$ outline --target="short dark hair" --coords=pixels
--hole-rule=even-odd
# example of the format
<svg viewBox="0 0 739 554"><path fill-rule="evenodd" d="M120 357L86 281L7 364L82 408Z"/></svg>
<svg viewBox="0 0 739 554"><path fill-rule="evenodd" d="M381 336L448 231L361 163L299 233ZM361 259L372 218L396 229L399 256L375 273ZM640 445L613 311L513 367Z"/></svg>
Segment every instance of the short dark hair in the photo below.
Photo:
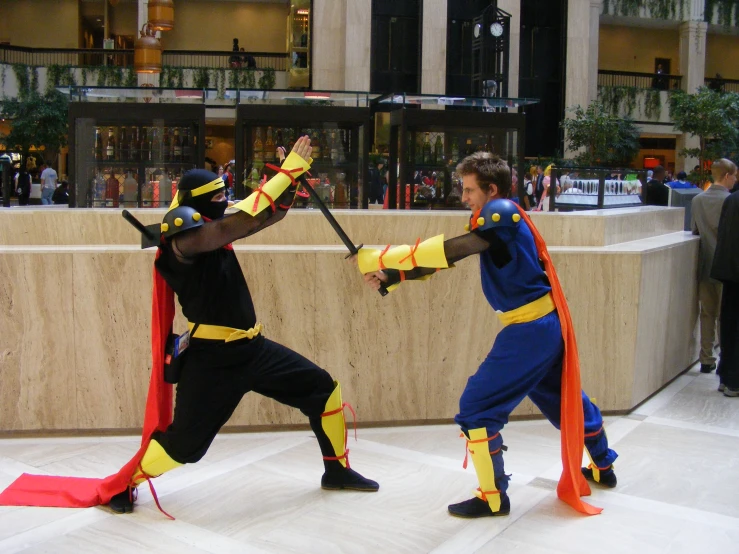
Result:
<svg viewBox="0 0 739 554"><path fill-rule="evenodd" d="M509 198L511 190L511 171L506 161L495 154L482 151L470 155L464 158L456 167L456 171L460 176L473 175L476 177L479 187L485 192L489 191L491 184L496 185L499 195L504 198Z"/></svg>
<svg viewBox="0 0 739 554"><path fill-rule="evenodd" d="M685 171L682 171L678 172L677 176L676 176L678 180L687 178L687 175Z"/></svg>
<svg viewBox="0 0 739 554"><path fill-rule="evenodd" d="M665 169L663 166L659 165L658 165L653 168L653 175L663 174L665 173Z"/></svg>

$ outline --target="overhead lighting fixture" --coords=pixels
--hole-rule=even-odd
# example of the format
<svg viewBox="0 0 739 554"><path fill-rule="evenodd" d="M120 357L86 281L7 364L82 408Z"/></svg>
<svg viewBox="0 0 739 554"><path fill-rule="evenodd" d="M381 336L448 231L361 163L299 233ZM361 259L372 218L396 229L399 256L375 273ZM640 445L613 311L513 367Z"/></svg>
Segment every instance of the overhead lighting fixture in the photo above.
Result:
<svg viewBox="0 0 739 554"><path fill-rule="evenodd" d="M174 23L174 4L173 0L149 0L148 5L148 18L150 27L156 31L169 31L173 29Z"/></svg>
<svg viewBox="0 0 739 554"><path fill-rule="evenodd" d="M299 15L308 15L309 13L309 9L298 9L296 13Z"/></svg>
<svg viewBox="0 0 739 554"><path fill-rule="evenodd" d="M142 26L141 37L136 40L134 47L134 68L137 73L160 73L162 65L162 47L160 42L155 36L155 32L147 23Z"/></svg>

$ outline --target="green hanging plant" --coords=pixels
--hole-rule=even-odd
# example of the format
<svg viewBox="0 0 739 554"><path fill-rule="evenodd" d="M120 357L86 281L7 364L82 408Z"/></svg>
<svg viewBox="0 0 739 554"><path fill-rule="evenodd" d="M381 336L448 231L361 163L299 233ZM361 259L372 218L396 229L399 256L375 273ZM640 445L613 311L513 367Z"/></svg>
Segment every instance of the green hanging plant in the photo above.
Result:
<svg viewBox="0 0 739 554"><path fill-rule="evenodd" d="M260 78L258 83L259 89L266 90L270 90L274 88L276 80L275 71L271 67L266 69L262 70L262 74Z"/></svg>
<svg viewBox="0 0 739 554"><path fill-rule="evenodd" d="M228 88L233 89L239 89L240 79L240 68L236 68L228 71L228 81L229 85Z"/></svg>
<svg viewBox="0 0 739 554"><path fill-rule="evenodd" d="M7 66L6 64L2 64L1 77L1 85L0 94L2 94L2 99L6 98L5 92L6 78L6 74Z"/></svg>
<svg viewBox="0 0 739 554"><path fill-rule="evenodd" d="M82 87L83 87L87 86L88 68L86 67L82 67L81 70L82 83Z"/></svg>
<svg viewBox="0 0 739 554"><path fill-rule="evenodd" d="M201 68L194 69L194 88L206 89L209 87L210 81L210 70L207 68Z"/></svg>
<svg viewBox="0 0 739 554"><path fill-rule="evenodd" d="M221 100L225 98L226 78L226 71L223 67L216 70L216 77L217 99Z"/></svg>
<svg viewBox="0 0 739 554"><path fill-rule="evenodd" d="M625 89L624 92L625 106L626 112L629 117L632 117L637 103L637 89L634 87L622 87Z"/></svg>
<svg viewBox="0 0 739 554"><path fill-rule="evenodd" d="M660 91L655 89L646 89L644 92L644 115L649 120L658 119L661 113L662 107L662 103Z"/></svg>
<svg viewBox="0 0 739 554"><path fill-rule="evenodd" d="M28 67L24 64L13 64L12 66L16 79L19 96L24 96L30 92L30 81L28 73Z"/></svg>
<svg viewBox="0 0 739 554"><path fill-rule="evenodd" d="M253 69L246 69L244 77L244 84L243 88L247 90L252 90L256 89L256 71Z"/></svg>
<svg viewBox="0 0 739 554"><path fill-rule="evenodd" d="M126 87L132 88L138 86L138 79L137 74L133 68L128 68L126 71L126 75L124 85Z"/></svg>

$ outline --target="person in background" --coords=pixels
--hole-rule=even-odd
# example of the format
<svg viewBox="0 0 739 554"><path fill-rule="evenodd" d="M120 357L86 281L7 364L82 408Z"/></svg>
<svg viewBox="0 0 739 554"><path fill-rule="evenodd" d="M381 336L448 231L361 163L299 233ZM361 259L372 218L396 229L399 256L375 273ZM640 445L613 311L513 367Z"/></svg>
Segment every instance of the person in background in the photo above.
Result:
<svg viewBox="0 0 739 554"><path fill-rule="evenodd" d="M648 181L644 199L644 204L649 205L668 206L669 200L669 188L664 184L665 170L663 166L659 165L653 169L653 178Z"/></svg>
<svg viewBox="0 0 739 554"><path fill-rule="evenodd" d="M532 178L531 173L527 173L524 175L525 199L524 197L525 209L529 212L535 204L534 187L532 182Z"/></svg>
<svg viewBox="0 0 739 554"><path fill-rule="evenodd" d="M233 197L234 176L233 169L234 162L233 160L226 164L222 177L226 187L225 193L228 200Z"/></svg>
<svg viewBox="0 0 739 554"><path fill-rule="evenodd" d="M729 194L729 189L736 180L736 165L728 159L721 159L713 162L712 166L713 184L709 189L695 196L691 203L691 227L693 234L700 235L700 244L698 274L698 292L700 311L700 338L701 346L700 355L701 373L709 373L716 369L716 359L714 352L717 323L720 317L721 283L710 278L716 246L719 221L723 204Z"/></svg>
<svg viewBox="0 0 739 554"><path fill-rule="evenodd" d="M739 255L739 192L734 192L727 197L723 204L718 229L716 247L710 277L722 283L720 333L721 354L717 372L720 377L719 391L729 397L739 397ZM736 168L732 177L736 180Z"/></svg>
<svg viewBox="0 0 739 554"><path fill-rule="evenodd" d="M20 171L16 177L16 191L18 195L18 203L21 207L29 204L31 188L31 176L26 170Z"/></svg>
<svg viewBox="0 0 739 554"><path fill-rule="evenodd" d="M239 54L240 50L239 45L238 38L234 38L233 41L232 51L236 54L229 56L229 64L231 68L237 68L241 67L241 56L237 54Z"/></svg>
<svg viewBox="0 0 739 554"><path fill-rule="evenodd" d="M41 169L40 182L41 182L42 202L43 205L51 205L53 194L57 187L58 174L52 167L42 163Z"/></svg>
<svg viewBox="0 0 739 554"><path fill-rule="evenodd" d="M687 181L687 175L685 171L680 171L677 175L677 179L673 181L668 182L666 185L673 189L680 189L697 188L695 185Z"/></svg>
<svg viewBox="0 0 739 554"><path fill-rule="evenodd" d="M68 189L69 185L67 181L62 180L60 186L56 188L52 197L52 201L54 205L68 205L69 201L69 191Z"/></svg>

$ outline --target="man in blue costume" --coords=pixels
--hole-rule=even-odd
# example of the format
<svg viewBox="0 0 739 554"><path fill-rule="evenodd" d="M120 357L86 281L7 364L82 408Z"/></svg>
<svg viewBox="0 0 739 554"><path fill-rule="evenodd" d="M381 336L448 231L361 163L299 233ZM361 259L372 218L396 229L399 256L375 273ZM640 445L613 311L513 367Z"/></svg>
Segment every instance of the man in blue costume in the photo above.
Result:
<svg viewBox="0 0 739 554"><path fill-rule="evenodd" d="M383 284L391 291L406 280L423 279L471 255L479 254L483 292L504 325L487 357L469 380L460 400L460 410L455 419L464 433L480 485L473 498L447 507L452 515L466 518L507 515L511 509L507 491L509 478L504 472L503 453L506 449L500 432L514 408L528 395L549 421L562 431L563 472L558 488L559 497L584 514L597 514L601 510L583 502L579 497L590 493L585 478L607 487L615 487L617 482L612 465L617 455L608 445L600 412L580 388L579 363L574 335L567 305L545 245L523 210L510 201L511 173L505 161L492 153L478 152L464 159L456 168L463 180L463 199L472 211L468 234L447 240L441 235L411 246L386 247L383 251L365 248L358 253L358 264L367 284L375 290ZM587 468L580 468L584 443L592 462ZM537 337L537 348L531 348L531 337Z"/></svg>

